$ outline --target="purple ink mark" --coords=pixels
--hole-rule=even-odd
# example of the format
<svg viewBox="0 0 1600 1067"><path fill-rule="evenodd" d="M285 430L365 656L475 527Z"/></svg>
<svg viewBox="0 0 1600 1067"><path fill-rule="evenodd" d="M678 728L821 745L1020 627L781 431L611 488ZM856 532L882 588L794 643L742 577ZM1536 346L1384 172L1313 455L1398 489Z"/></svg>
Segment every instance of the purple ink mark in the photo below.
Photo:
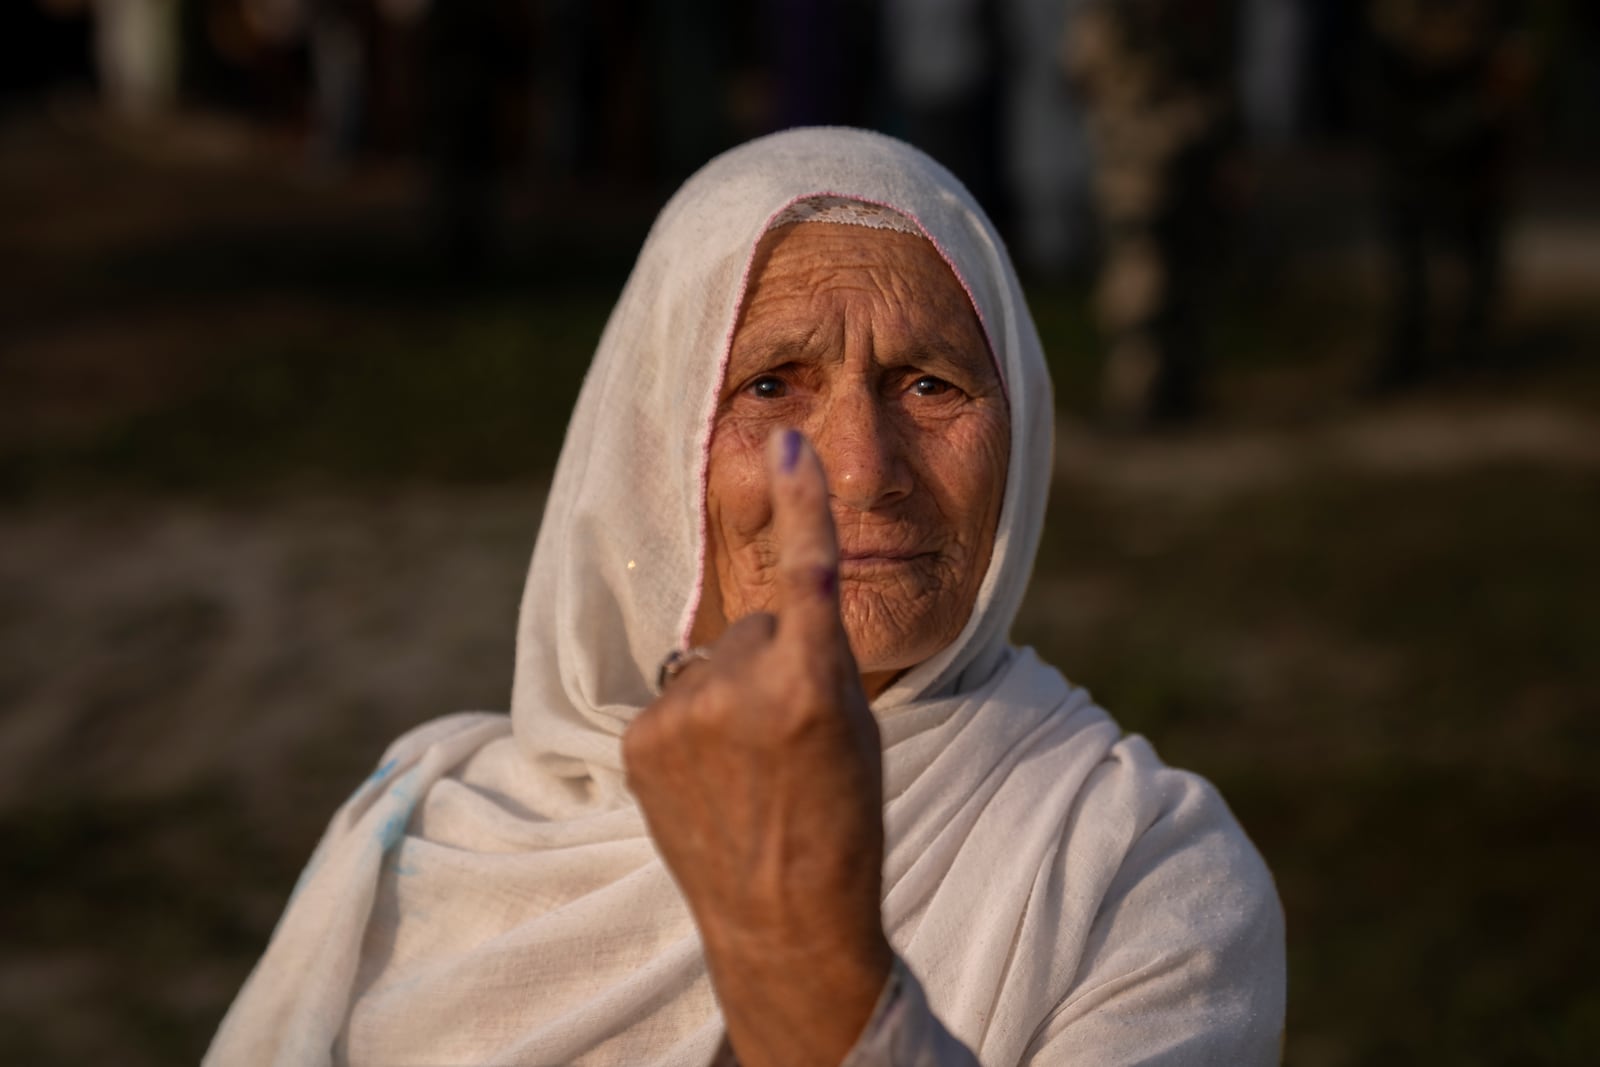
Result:
<svg viewBox="0 0 1600 1067"><path fill-rule="evenodd" d="M838 572L836 568L818 566L814 571L814 576L819 594L825 598L831 598L836 594L838 586Z"/></svg>
<svg viewBox="0 0 1600 1067"><path fill-rule="evenodd" d="M799 431L791 428L785 431L782 446L781 466L784 473L792 473L798 460L802 438Z"/></svg>

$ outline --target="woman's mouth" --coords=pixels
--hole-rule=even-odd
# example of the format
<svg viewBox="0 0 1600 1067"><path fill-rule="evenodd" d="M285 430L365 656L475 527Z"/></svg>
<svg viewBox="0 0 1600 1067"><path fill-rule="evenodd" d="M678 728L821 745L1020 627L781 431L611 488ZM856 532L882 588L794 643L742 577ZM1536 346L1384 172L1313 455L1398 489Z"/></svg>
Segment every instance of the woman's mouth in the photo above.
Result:
<svg viewBox="0 0 1600 1067"><path fill-rule="evenodd" d="M920 564L930 559L936 553L885 549L842 550L839 559L841 576L862 575Z"/></svg>

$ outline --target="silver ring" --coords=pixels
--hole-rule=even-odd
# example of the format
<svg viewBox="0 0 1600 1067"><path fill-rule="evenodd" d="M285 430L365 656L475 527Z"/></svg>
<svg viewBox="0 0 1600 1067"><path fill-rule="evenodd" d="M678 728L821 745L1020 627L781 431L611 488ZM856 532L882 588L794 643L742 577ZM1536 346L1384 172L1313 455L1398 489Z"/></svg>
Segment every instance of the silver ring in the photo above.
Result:
<svg viewBox="0 0 1600 1067"><path fill-rule="evenodd" d="M696 646L686 649L673 649L663 660L658 670L656 682L656 690L658 694L673 680L694 661L701 660L709 662L711 658L711 650L703 646Z"/></svg>

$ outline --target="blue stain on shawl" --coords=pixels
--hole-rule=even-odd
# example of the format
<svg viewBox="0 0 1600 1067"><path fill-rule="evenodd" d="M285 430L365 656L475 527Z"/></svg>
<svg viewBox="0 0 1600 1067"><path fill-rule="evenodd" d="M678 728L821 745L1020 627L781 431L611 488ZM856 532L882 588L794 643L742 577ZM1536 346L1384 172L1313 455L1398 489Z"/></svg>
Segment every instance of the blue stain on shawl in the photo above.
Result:
<svg viewBox="0 0 1600 1067"><path fill-rule="evenodd" d="M374 789L380 786L395 770L399 764L398 758L392 757L380 765L365 779L359 784L351 795L347 803L353 803L365 796L370 796Z"/></svg>
<svg viewBox="0 0 1600 1067"><path fill-rule="evenodd" d="M382 853L390 853L403 839L416 799L408 785L413 772L409 771L388 790L389 796L399 803L399 808L390 814L378 827L375 836ZM399 764L398 759L392 757L376 768L355 792L352 801L371 788L380 785L393 774ZM289 902L293 902L318 869L320 857L316 853L302 870L289 896ZM414 868L397 868L397 873L405 874L413 873Z"/></svg>
<svg viewBox="0 0 1600 1067"><path fill-rule="evenodd" d="M395 848L403 838L415 805L416 795L410 786L410 780L416 772L414 767L389 789L388 794L396 804L396 808L385 818L376 831L376 838L382 851L386 853ZM385 768L392 770L392 760L378 771L388 774Z"/></svg>
<svg viewBox="0 0 1600 1067"><path fill-rule="evenodd" d="M394 848L403 838L406 826L409 820L410 809L390 815L379 828L377 834L381 849L386 852Z"/></svg>

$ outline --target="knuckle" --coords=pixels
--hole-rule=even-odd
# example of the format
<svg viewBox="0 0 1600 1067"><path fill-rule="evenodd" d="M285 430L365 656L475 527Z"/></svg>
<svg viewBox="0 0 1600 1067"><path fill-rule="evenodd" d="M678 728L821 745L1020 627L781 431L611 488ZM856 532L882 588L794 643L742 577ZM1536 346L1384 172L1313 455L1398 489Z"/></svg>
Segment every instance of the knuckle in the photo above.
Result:
<svg viewBox="0 0 1600 1067"><path fill-rule="evenodd" d="M693 699L688 702L685 711L685 725L702 735L715 735L723 731L729 718L731 700L728 686L717 679L708 682L697 691Z"/></svg>

